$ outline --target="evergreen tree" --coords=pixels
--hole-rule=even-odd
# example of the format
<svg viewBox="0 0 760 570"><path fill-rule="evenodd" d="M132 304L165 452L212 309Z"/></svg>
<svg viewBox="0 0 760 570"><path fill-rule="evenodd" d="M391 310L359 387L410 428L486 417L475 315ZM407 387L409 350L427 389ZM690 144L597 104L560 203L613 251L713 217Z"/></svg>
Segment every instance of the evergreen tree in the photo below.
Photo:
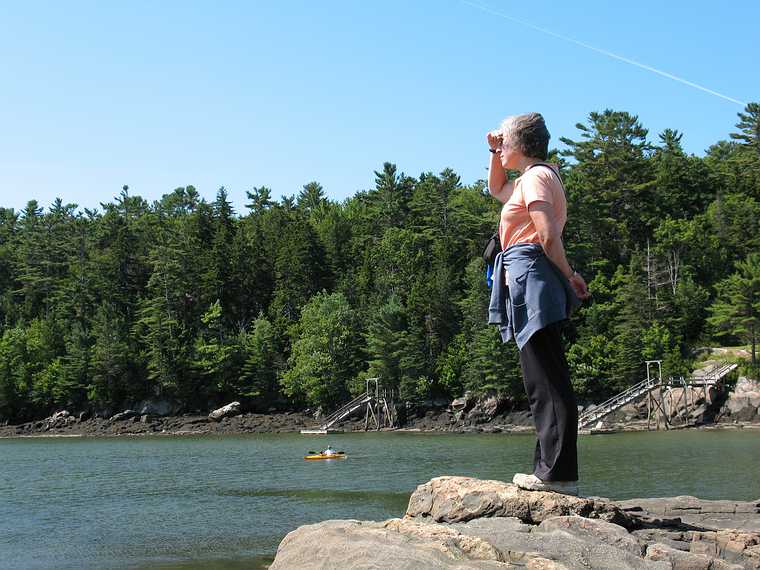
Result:
<svg viewBox="0 0 760 570"><path fill-rule="evenodd" d="M380 378L384 386L398 389L406 372L400 365L406 349L406 336L407 322L404 308L398 298L392 295L387 302L378 308L375 315L369 320L368 329L366 336L366 357L369 367L366 376Z"/></svg>
<svg viewBox="0 0 760 570"><path fill-rule="evenodd" d="M621 390L641 381L645 376L645 370L643 354L643 333L652 321L652 308L649 301L644 278L641 274L642 261L641 257L637 256L632 259L628 272L623 274L618 293L618 301L620 306L618 319L614 327L616 352L613 372L614 376L610 384L616 390Z"/></svg>
<svg viewBox="0 0 760 570"><path fill-rule="evenodd" d="M255 399L261 409L266 410L276 397L278 390L278 376L284 369L284 364L276 333L273 326L261 313L258 318L254 321L250 332L245 334L242 342L245 359L241 369L241 374L239 378L238 393L245 397Z"/></svg>
<svg viewBox="0 0 760 570"><path fill-rule="evenodd" d="M658 203L658 211L654 213L653 222L664 216L677 219L690 218L704 211L705 207L715 198L716 190L712 183L709 169L702 159L692 156L686 156L681 145L682 133L666 128L659 136L661 145L656 148L652 159L655 177L653 199Z"/></svg>
<svg viewBox="0 0 760 570"><path fill-rule="evenodd" d="M646 139L648 132L639 122L636 116L607 109L602 113L590 112L588 125L580 124L575 125L581 132L581 140L561 139L569 148L562 155L574 157L576 163L567 178L569 209L574 214L569 218L566 232L569 256L582 266L609 270L622 262L626 264L636 247L644 247L658 216L654 194L654 177L647 159L651 148Z"/></svg>
<svg viewBox="0 0 760 570"><path fill-rule="evenodd" d="M262 213L271 207L274 203L271 198L271 189L264 186L260 187L255 187L250 191L246 191L246 195L249 202L245 205L252 213L257 215Z"/></svg>
<svg viewBox="0 0 760 570"><path fill-rule="evenodd" d="M192 361L192 366L199 374L202 380L200 385L209 390L210 394L218 394L226 399L236 397L238 393L238 374L242 361L242 349L238 342L239 336L229 337L225 334L222 303L218 300L209 307L201 319L203 327L195 340L194 357Z"/></svg>
<svg viewBox="0 0 760 570"><path fill-rule="evenodd" d="M144 385L140 381L130 357L135 354L135 347L130 343L128 335L128 325L123 314L120 314L116 306L104 302L97 310L93 324L93 336L95 341L91 350L90 373L90 380L87 387L89 400L98 407L114 409L131 396L140 396Z"/></svg>
<svg viewBox="0 0 760 570"><path fill-rule="evenodd" d="M323 188L318 182L312 181L303 186L303 190L299 193L296 204L298 208L302 209L307 215L316 212L326 201Z"/></svg>
<svg viewBox="0 0 760 570"><path fill-rule="evenodd" d="M737 262L736 267L737 271L718 284L716 288L718 293L716 300L709 309L711 316L707 319L715 329L717 336L730 335L741 339L751 344L751 355L753 368L757 366L756 348L758 339L760 335L760 254L752 253L743 261Z"/></svg>

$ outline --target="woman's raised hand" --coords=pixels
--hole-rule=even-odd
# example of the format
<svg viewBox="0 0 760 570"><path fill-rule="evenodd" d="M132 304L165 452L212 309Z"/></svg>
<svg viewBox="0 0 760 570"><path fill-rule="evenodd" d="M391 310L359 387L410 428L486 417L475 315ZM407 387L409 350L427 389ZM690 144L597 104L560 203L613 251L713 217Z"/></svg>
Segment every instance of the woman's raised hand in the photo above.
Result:
<svg viewBox="0 0 760 570"><path fill-rule="evenodd" d="M487 133L487 141L490 148L495 149L499 148L502 143L503 136L500 130L495 130Z"/></svg>

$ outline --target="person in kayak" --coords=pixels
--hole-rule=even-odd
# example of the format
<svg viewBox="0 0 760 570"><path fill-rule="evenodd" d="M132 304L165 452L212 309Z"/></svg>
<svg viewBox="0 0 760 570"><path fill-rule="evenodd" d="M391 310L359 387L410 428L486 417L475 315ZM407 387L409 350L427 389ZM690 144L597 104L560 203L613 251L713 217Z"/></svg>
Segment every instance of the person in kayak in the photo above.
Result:
<svg viewBox="0 0 760 570"><path fill-rule="evenodd" d="M337 454L335 450L333 450L331 446L328 444L327 448L320 453L323 455L335 455Z"/></svg>
<svg viewBox="0 0 760 570"><path fill-rule="evenodd" d="M489 323L498 325L503 342L516 339L524 384L536 429L537 437L532 474L515 474L513 483L527 490L548 490L577 495L578 466L576 445L578 413L561 335L561 324L589 293L583 277L568 264L562 240L562 233L567 217L566 197L557 166L546 164L550 136L542 116L538 112L507 117L500 129L487 133L487 140L491 154L488 184L489 193L503 204L498 231L502 251L496 256L489 312ZM521 176L511 182L507 177L506 170L518 170Z"/></svg>

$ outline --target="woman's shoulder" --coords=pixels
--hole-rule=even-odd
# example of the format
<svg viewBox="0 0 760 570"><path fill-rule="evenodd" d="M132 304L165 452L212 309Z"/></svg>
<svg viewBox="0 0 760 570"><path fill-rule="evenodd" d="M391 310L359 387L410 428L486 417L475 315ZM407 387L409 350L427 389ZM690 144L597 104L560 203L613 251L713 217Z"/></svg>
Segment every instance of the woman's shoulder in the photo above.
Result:
<svg viewBox="0 0 760 570"><path fill-rule="evenodd" d="M536 179L558 181L560 176L559 171L559 166L552 163L540 163L531 167L523 174L523 178L527 177L538 178Z"/></svg>
<svg viewBox="0 0 760 570"><path fill-rule="evenodd" d="M528 169L520 178L522 184L537 185L554 189L562 189L562 184L558 165L547 163L540 163Z"/></svg>

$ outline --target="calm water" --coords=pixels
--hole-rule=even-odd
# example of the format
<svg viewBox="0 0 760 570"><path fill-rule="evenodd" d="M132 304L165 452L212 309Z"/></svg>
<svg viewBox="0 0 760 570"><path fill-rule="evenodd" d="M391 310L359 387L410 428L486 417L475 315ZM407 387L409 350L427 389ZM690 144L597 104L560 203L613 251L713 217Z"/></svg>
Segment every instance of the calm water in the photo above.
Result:
<svg viewBox="0 0 760 570"><path fill-rule="evenodd" d="M270 560L284 534L300 525L331 518L385 519L402 515L410 494L417 485L443 473L509 480L514 472L528 469L535 439L528 435L456 435L397 433L331 435L329 443L351 454L345 461L307 462L301 459L305 452L328 444L324 437L293 434L171 438L41 439L0 440L0 568L19 569L117 568L189 570L203 568L256 568ZM580 438L582 493L619 499L646 496L694 495L709 499L760 499L760 432L709 432L681 431L586 436Z"/></svg>

